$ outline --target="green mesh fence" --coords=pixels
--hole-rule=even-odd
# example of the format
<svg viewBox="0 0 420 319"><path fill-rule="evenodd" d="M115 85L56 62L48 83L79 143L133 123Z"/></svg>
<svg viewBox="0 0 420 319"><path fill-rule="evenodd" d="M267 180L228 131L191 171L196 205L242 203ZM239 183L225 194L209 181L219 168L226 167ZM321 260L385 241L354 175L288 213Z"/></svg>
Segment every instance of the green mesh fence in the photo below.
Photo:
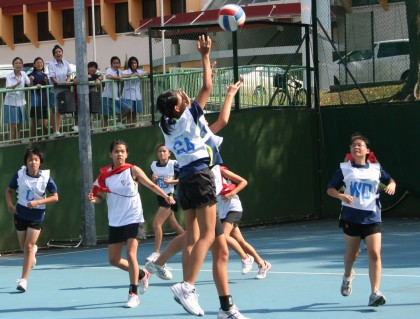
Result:
<svg viewBox="0 0 420 319"><path fill-rule="evenodd" d="M320 72L321 105L337 105L394 102L400 102L401 98L396 96L403 88L409 78L410 70L410 61L414 59L410 55L410 45L416 45L409 38L407 14L418 14L412 1L395 1L361 0L357 1L337 0L335 1L317 1L318 11L318 32ZM413 69L414 75L417 79L417 70Z"/></svg>
<svg viewBox="0 0 420 319"><path fill-rule="evenodd" d="M282 107L311 107L313 98L312 94L313 86L309 37L309 26L298 23L290 23L263 21L248 22L244 28L234 33L223 31L217 24L209 25L158 27L149 28L150 57L152 73L151 99L155 100L160 93L165 90L182 88L193 99L201 87L202 79L201 57L197 50L197 41L200 34L208 35L212 40L211 60L215 65L214 69L218 71L214 76L213 92L206 107L209 112L218 111L224 99L227 86L241 79L243 83L236 102L236 108L246 108L259 106Z"/></svg>

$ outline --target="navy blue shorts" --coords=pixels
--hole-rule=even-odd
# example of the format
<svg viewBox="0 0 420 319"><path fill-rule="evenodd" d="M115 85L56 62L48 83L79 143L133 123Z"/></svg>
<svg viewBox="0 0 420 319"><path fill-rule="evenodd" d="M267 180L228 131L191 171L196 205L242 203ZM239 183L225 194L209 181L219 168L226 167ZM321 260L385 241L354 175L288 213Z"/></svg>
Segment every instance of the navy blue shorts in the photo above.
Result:
<svg viewBox="0 0 420 319"><path fill-rule="evenodd" d="M174 212L177 212L178 210L178 202L174 202L176 203L172 205L167 203L163 197L159 195L157 195L157 197L158 203L160 207L169 208ZM171 194L169 195L173 197L173 195Z"/></svg>
<svg viewBox="0 0 420 319"><path fill-rule="evenodd" d="M118 227L109 226L109 238L108 242L109 244L113 244L122 242L126 242L129 239L135 238L140 240L144 238L145 237L144 232L144 223L135 223L127 225Z"/></svg>
<svg viewBox="0 0 420 319"><path fill-rule="evenodd" d="M43 223L39 221L32 221L24 219L15 214L14 215L14 221L15 227L17 231L26 231L28 227L29 228L32 228L36 230L38 230L42 229L42 227Z"/></svg>
<svg viewBox="0 0 420 319"><path fill-rule="evenodd" d="M181 206L183 210L194 209L208 205L209 207L217 202L216 196L214 176L212 172L208 167L206 169L199 171L180 179L177 190L178 190L178 199Z"/></svg>
<svg viewBox="0 0 420 319"><path fill-rule="evenodd" d="M341 220L340 223L343 229L343 231L346 235L354 237L359 237L363 239L370 235L377 233L382 233L382 224L381 222L369 224L364 224L354 223L343 220Z"/></svg>
<svg viewBox="0 0 420 319"><path fill-rule="evenodd" d="M215 233L215 237L217 237L221 235L224 235L224 231L222 225L221 220L220 220L218 215L217 214L216 220Z"/></svg>
<svg viewBox="0 0 420 319"><path fill-rule="evenodd" d="M221 219L221 222L224 223L226 222L231 224L237 227L242 217L243 212L233 211L229 211L231 212L228 212L225 218Z"/></svg>

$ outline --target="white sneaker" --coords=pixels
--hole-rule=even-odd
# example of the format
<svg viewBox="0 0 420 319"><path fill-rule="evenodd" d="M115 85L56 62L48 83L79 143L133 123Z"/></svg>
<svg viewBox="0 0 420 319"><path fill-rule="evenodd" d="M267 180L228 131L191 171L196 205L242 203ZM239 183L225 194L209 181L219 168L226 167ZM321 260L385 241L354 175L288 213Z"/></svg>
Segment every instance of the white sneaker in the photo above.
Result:
<svg viewBox="0 0 420 319"><path fill-rule="evenodd" d="M51 138L55 139L64 137L64 135L62 133L58 132L54 132L51 136Z"/></svg>
<svg viewBox="0 0 420 319"><path fill-rule="evenodd" d="M263 267L259 267L258 273L255 278L258 279L264 279L266 277L267 273L271 268L271 264L269 262L265 261L264 260L265 264Z"/></svg>
<svg viewBox="0 0 420 319"><path fill-rule="evenodd" d="M31 268L35 267L35 266L37 262L37 260L35 256L37 252L38 248L36 244L33 246L33 249L34 258Z"/></svg>
<svg viewBox="0 0 420 319"><path fill-rule="evenodd" d="M157 265L154 261L150 261L145 264L145 267L149 273L154 274L156 274L160 279L167 280L171 280L173 276L171 272L167 266L166 265L166 264L162 266Z"/></svg>
<svg viewBox="0 0 420 319"><path fill-rule="evenodd" d="M184 309L191 314L198 316L204 316L204 310L200 306L198 302L198 296L196 292L195 288L188 290L184 289L183 283L178 283L171 287L171 289L174 294L174 299L183 306Z"/></svg>
<svg viewBox="0 0 420 319"><path fill-rule="evenodd" d="M383 305L386 303L386 299L384 295L379 291L375 291L370 295L369 300L368 306L372 306L375 307Z"/></svg>
<svg viewBox="0 0 420 319"><path fill-rule="evenodd" d="M242 273L243 275L251 271L252 269L253 264L254 260L254 257L247 255L248 257L246 259L242 259Z"/></svg>
<svg viewBox="0 0 420 319"><path fill-rule="evenodd" d="M133 308L137 307L140 303L140 300L137 294L133 293L130 293L128 296L128 300L126 304L126 307L129 308Z"/></svg>
<svg viewBox="0 0 420 319"><path fill-rule="evenodd" d="M234 304L229 311L224 311L221 309L220 308L217 316L217 319L249 319L241 314L238 309Z"/></svg>
<svg viewBox="0 0 420 319"><path fill-rule="evenodd" d="M75 133L78 133L79 131L78 126L76 125L72 127L72 131Z"/></svg>
<svg viewBox="0 0 420 319"><path fill-rule="evenodd" d="M157 260L159 258L160 254L161 253L155 252L153 252L153 253L146 258L146 259L148 262L153 261L153 262Z"/></svg>
<svg viewBox="0 0 420 319"><path fill-rule="evenodd" d="M150 273L145 269L143 269L145 276L140 280L138 285L139 287L139 292L140 294L144 294L148 288L149 284L148 281L150 278L152 274Z"/></svg>
<svg viewBox="0 0 420 319"><path fill-rule="evenodd" d="M16 288L18 291L25 292L27 289L27 280L25 279L18 279L17 282L18 284Z"/></svg>
<svg viewBox="0 0 420 319"><path fill-rule="evenodd" d="M356 274L355 273L353 269L350 276L350 277L343 276L342 283L340 289L342 295L345 296L349 296L352 292L352 281L355 277Z"/></svg>

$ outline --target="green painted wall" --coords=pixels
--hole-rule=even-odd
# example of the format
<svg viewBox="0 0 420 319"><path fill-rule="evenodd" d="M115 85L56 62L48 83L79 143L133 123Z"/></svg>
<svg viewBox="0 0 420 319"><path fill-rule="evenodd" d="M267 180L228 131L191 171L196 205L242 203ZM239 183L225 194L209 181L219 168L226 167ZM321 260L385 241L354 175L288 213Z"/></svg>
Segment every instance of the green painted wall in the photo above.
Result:
<svg viewBox="0 0 420 319"><path fill-rule="evenodd" d="M391 206L400 200L403 200L398 205L388 211L383 212L383 217L420 217L420 185L418 181L420 176L420 126L419 122L420 116L420 102L409 104L405 103L401 104L365 105L338 107L328 107L322 108L320 120L322 128L324 144L321 149L322 156L326 155L323 161L322 187L321 191L323 207L323 217L337 216L341 205L338 201L327 196L325 189L328 180L339 166L340 162L349 151L350 138L351 134L358 131L367 137L371 143L371 150L374 151L381 165L397 182L397 192L395 196L381 195L381 201L384 207Z"/></svg>
<svg viewBox="0 0 420 319"><path fill-rule="evenodd" d="M314 207L317 185L315 185L312 129L311 122L312 114L309 110L301 111L250 110L239 113L233 113L229 125L219 133L225 138L221 151L227 166L233 171L243 176L249 181L249 185L241 194L245 212L242 222L249 224L288 220L316 213ZM78 137L73 137L39 143L46 156L43 167L51 169L51 175L58 185L60 202L48 206L44 226L39 241L39 246L45 246L48 240L53 239L58 240L77 239L81 233L80 190L80 180L78 150ZM150 164L155 158L155 147L163 141L160 130L157 126L151 126L92 135L93 170L95 178L100 167L110 163L108 146L113 139L123 139L129 143L129 161L139 166L149 175ZM34 145L8 146L0 149L1 181L4 190L12 176L21 166L25 149ZM11 214L7 212L3 191L2 195L3 203L0 207L0 250L10 250L19 248ZM140 187L140 191L147 224L147 232L152 233L151 223L157 207L155 194L144 187ZM107 227L106 204L102 203L95 206L97 236L104 239L107 235ZM216 117L210 115L207 120L211 123Z"/></svg>
<svg viewBox="0 0 420 319"><path fill-rule="evenodd" d="M314 110L272 109L252 109L233 112L229 125L218 134L225 138L221 150L226 166L248 180L249 186L240 193L244 208L243 224L255 224L295 220L310 217L337 218L341 203L326 196L326 183L348 151L350 134L358 130L371 139L373 149L384 167L397 181L399 194L392 199L384 198L385 202L398 200L405 191L411 193L392 210L386 212L386 216L420 216L420 190L417 181L420 175L419 165L420 157L420 109L418 104L408 105L399 105L330 107L322 109L320 117ZM81 235L80 180L77 136L63 139L44 142L39 144L46 154L44 167L51 169L51 174L58 185L60 201L47 207L46 219L38 244L44 247L49 239L61 240L76 239ZM92 135L93 175L97 176L100 167L110 163L108 144L114 139L125 139L129 145L129 161L141 167L146 173L150 174L150 164L155 158L155 147L164 141L157 125ZM4 190L13 174L21 167L25 149L34 145L15 145L0 148L0 180ZM12 215L7 212L3 190L0 208L0 251L18 249ZM141 186L140 190L146 221L146 233L152 233L151 223L157 207L155 194ZM107 237L107 226L106 203L96 205L96 230L99 239ZM216 115L208 115L207 119L210 123L215 120Z"/></svg>

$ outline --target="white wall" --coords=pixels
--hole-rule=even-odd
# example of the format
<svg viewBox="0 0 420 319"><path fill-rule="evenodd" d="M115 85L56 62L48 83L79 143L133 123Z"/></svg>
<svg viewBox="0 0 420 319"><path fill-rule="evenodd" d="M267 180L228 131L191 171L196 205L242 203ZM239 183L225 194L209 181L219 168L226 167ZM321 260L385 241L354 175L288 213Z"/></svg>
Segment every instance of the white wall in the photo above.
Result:
<svg viewBox="0 0 420 319"><path fill-rule="evenodd" d="M138 58L140 65L149 65L149 49L147 37L136 37L119 35L115 41L105 35L96 37L96 50L97 60L100 70L104 71L106 67L110 67L110 58L115 55L121 59L122 65L127 57L134 56ZM16 44L15 50L10 49L7 45L0 46L0 64L11 64L13 59L18 56L22 58L24 63L31 62L38 56L42 57L46 61L53 60L52 49L59 42L53 41L42 41L38 49L30 43L22 44ZM65 39L64 45L62 45L64 52L64 59L74 63L76 62L75 43L74 39ZM87 61L93 60L93 42L91 38L87 46Z"/></svg>
<svg viewBox="0 0 420 319"><path fill-rule="evenodd" d="M354 13L365 12L369 12L373 11L374 15L374 32L375 30L374 39L376 41L392 40L395 39L408 38L408 32L406 18L406 9L405 2L400 2L398 3L390 3L389 5L390 7L388 11L384 11L379 5L366 6L360 7L354 7L353 10Z"/></svg>

